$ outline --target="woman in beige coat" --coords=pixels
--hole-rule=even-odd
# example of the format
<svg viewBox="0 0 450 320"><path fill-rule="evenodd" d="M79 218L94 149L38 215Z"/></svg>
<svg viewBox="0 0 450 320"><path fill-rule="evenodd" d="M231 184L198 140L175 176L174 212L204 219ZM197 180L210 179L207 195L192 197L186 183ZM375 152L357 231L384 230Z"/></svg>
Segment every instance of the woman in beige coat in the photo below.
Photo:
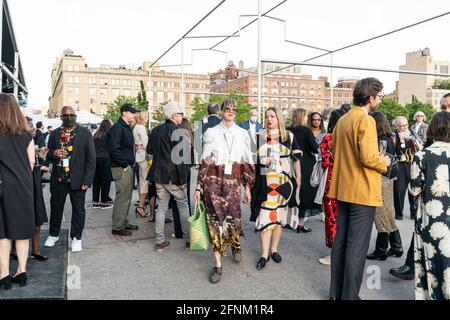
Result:
<svg viewBox="0 0 450 320"><path fill-rule="evenodd" d="M133 130L133 134L135 143L136 156L136 162L139 167L139 204L136 210L136 217L138 214L142 217L148 217L145 208L145 201L147 196L148 190L148 184L146 179L148 174L149 168L148 161L147 163L146 149L148 142L148 133L147 128L148 118L148 114L144 112L140 112L136 118L136 124Z"/></svg>

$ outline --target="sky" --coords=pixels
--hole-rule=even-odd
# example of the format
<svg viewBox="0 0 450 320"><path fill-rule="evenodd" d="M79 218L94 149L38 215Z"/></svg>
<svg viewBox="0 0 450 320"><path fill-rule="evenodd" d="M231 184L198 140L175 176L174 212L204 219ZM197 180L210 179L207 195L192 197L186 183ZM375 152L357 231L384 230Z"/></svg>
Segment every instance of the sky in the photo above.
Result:
<svg viewBox="0 0 450 320"><path fill-rule="evenodd" d="M143 61L154 61L208 12L220 2L219 0L49 0L8 0L29 94L29 107L47 106L50 94L52 66L65 49L70 49L86 58L88 66L95 67L101 64L140 66ZM332 50L450 11L450 2L446 0L402 0L396 1L388 0L368 1L364 0L316 1L289 0L269 14L274 17L286 20L286 31L283 23L267 18L262 21L262 36L261 55L263 59L302 61L317 55L322 52L285 42L286 39L326 49ZM405 63L405 53L428 47L436 60L450 60L450 45L447 32L450 28L450 14L442 18L333 54L333 64L395 69ZM241 32L240 37L231 38L215 48L229 53L227 55L209 51L191 53L192 49L211 47L221 39L186 39L184 45L184 61L194 65L185 67L185 72L202 73L214 72L225 66L227 58L237 63L241 58L247 67L257 65L257 22ZM189 35L229 35L253 18L238 16L257 14L259 0L227 0ZM393 92L398 74L334 69L333 74L333 85L340 76L378 77L385 85L385 93ZM162 65L181 64L181 47L177 46L160 61ZM330 76L330 68L302 67L303 74ZM282 0L262 0L262 13L277 5ZM314 62L330 63L330 56L314 60ZM180 67L170 67L167 71L180 72Z"/></svg>

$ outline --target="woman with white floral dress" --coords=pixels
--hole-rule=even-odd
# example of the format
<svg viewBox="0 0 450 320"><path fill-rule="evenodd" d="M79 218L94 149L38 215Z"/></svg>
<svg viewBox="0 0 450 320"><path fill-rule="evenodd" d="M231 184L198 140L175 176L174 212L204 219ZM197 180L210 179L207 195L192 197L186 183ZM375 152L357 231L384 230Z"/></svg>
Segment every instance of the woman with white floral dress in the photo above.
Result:
<svg viewBox="0 0 450 320"><path fill-rule="evenodd" d="M450 300L450 184L449 180L450 172L450 112L439 112L434 116L429 125L427 136L435 141L431 146L415 154L411 170L411 180L409 188L411 195L420 195L416 220L415 237L415 299Z"/></svg>

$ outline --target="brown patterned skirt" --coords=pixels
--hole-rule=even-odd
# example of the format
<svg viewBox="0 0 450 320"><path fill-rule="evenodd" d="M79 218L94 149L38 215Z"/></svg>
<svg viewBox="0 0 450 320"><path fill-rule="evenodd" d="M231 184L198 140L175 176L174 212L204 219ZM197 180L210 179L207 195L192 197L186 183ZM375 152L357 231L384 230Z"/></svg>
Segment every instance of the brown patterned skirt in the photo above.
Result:
<svg viewBox="0 0 450 320"><path fill-rule="evenodd" d="M394 199L393 190L394 180L388 180L383 177L382 184L382 189L383 207L376 207L375 221L375 225L378 232L393 232L398 230L395 220L394 215Z"/></svg>

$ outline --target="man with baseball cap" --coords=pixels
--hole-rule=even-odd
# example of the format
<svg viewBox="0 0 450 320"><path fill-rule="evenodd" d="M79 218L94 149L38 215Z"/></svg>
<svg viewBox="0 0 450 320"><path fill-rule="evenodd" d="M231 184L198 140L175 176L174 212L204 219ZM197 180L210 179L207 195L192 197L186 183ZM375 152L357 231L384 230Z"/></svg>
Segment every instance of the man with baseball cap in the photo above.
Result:
<svg viewBox="0 0 450 320"><path fill-rule="evenodd" d="M115 182L116 194L113 211L112 220L112 233L116 235L125 236L132 236L131 230L138 230L138 226L129 224L127 217L129 211L133 189L132 182L133 172L133 168L135 164L134 139L131 124L133 122L138 111L132 104L125 104L121 106L121 117L112 127L108 132L107 137L107 143L111 159L112 175Z"/></svg>

